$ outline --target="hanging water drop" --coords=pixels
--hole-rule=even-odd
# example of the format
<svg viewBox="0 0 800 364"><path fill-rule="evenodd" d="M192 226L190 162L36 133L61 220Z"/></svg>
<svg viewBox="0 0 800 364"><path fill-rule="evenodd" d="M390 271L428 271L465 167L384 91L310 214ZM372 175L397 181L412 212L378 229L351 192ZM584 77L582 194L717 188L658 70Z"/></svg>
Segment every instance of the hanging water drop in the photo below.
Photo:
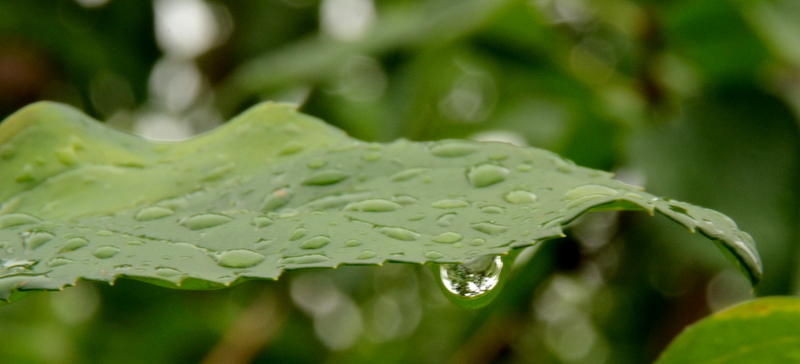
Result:
<svg viewBox="0 0 800 364"><path fill-rule="evenodd" d="M516 250L505 256L496 256L490 255L473 258L461 264L444 264L432 267L439 280L440 286L446 297L457 305L467 308L478 308L488 305L498 294L510 269L503 270L504 266L510 267L520 250Z"/></svg>

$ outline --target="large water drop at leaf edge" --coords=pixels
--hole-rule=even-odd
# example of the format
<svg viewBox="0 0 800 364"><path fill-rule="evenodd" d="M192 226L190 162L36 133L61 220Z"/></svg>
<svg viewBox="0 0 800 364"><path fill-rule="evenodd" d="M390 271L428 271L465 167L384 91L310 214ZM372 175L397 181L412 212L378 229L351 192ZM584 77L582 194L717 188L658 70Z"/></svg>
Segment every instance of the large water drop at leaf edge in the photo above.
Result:
<svg viewBox="0 0 800 364"><path fill-rule="evenodd" d="M120 276L183 289L207 289L224 287L250 279L275 279L286 270L336 267L343 264L381 264L385 262L459 264L479 256L501 256L503 261L520 248L564 234L560 227L589 210L641 210L660 213L692 230L709 237L754 284L761 276L761 262L751 237L721 213L676 201L662 199L610 178L607 173L576 166L547 151L504 144L463 141L362 143L319 120L296 112L291 105L266 103L255 106L215 131L178 143L155 142L109 128L69 106L44 102L25 107L0 124L0 150L4 150L0 167L0 264L7 268L0 275L0 303L11 301L32 290L57 290L83 279L112 282ZM508 270L503 268L495 288L480 283L489 293L475 296L486 300L497 293ZM445 271L452 284L455 275L468 273L456 267ZM475 300L460 298L460 304L474 305ZM21 266L16 262L43 262Z"/></svg>

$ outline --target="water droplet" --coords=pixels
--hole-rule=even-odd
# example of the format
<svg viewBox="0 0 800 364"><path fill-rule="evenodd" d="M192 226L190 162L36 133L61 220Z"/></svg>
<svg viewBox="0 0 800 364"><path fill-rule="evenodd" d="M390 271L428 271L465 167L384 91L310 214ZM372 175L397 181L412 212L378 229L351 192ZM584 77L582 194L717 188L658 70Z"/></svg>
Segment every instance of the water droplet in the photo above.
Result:
<svg viewBox="0 0 800 364"><path fill-rule="evenodd" d="M373 251L367 250L365 250L361 252L362 253L355 258L361 260L374 258L374 257L378 255Z"/></svg>
<svg viewBox="0 0 800 364"><path fill-rule="evenodd" d="M470 143L454 141L445 141L433 145L429 150L432 155L445 158L460 157L471 154L477 151L476 147Z"/></svg>
<svg viewBox="0 0 800 364"><path fill-rule="evenodd" d="M618 191L612 188L605 186L593 184L589 184L573 188L564 194L564 199L570 199L574 200L586 196L594 195L605 196L614 196L618 195Z"/></svg>
<svg viewBox="0 0 800 364"><path fill-rule="evenodd" d="M527 172L532 170L533 168L534 167L529 164L520 164L516 166L517 171L523 172Z"/></svg>
<svg viewBox="0 0 800 364"><path fill-rule="evenodd" d="M242 249L233 249L235 250L230 250L220 253L217 257L217 263L221 266L231 268L247 268L255 266L259 264L265 260L265 256L259 253L253 251Z"/></svg>
<svg viewBox="0 0 800 364"><path fill-rule="evenodd" d="M469 244L472 246L480 246L485 244L486 242L486 240L482 238L474 238Z"/></svg>
<svg viewBox="0 0 800 364"><path fill-rule="evenodd" d="M88 241L85 239L76 237L68 240L65 243L57 253L61 253L73 251L88 245Z"/></svg>
<svg viewBox="0 0 800 364"><path fill-rule="evenodd" d="M14 258L4 261L3 260L2 266L7 269L15 267L22 267L27 269L38 263L38 261L36 260L24 260L16 258Z"/></svg>
<svg viewBox="0 0 800 364"><path fill-rule="evenodd" d="M410 217L409 216L409 221L418 221L424 219L426 216L426 214L422 213L414 215Z"/></svg>
<svg viewBox="0 0 800 364"><path fill-rule="evenodd" d="M391 201L395 202L402 205L408 205L415 204L419 202L419 200L411 196L405 195L396 195L391 198Z"/></svg>
<svg viewBox="0 0 800 364"><path fill-rule="evenodd" d="M359 241L354 239L351 239L346 242L345 247L356 247L362 245L363 243Z"/></svg>
<svg viewBox="0 0 800 364"><path fill-rule="evenodd" d="M180 223L185 226L191 230L198 230L205 229L221 225L229 222L233 220L232 218L221 214L205 213L207 214L202 214L194 215L182 220Z"/></svg>
<svg viewBox="0 0 800 364"><path fill-rule="evenodd" d="M379 160L382 156L381 153L377 152L368 152L361 156L362 159L366 161L375 161Z"/></svg>
<svg viewBox="0 0 800 364"><path fill-rule="evenodd" d="M391 238L404 241L414 241L420 239L421 235L413 231L406 229L398 227L378 227L377 230L381 233Z"/></svg>
<svg viewBox="0 0 800 364"><path fill-rule="evenodd" d="M411 168L413 169L408 169L397 173L391 176L390 179L391 181L398 182L405 181L413 178L427 171L427 168Z"/></svg>
<svg viewBox="0 0 800 364"><path fill-rule="evenodd" d="M16 226L37 223L42 221L37 218L27 214L19 213L13 213L9 214L0 216L0 229L4 229L10 227Z"/></svg>
<svg viewBox="0 0 800 364"><path fill-rule="evenodd" d="M36 180L33 176L33 169L32 165L28 164L26 164L20 172L15 179L15 181L21 183L26 182L30 182Z"/></svg>
<svg viewBox="0 0 800 364"><path fill-rule="evenodd" d="M137 240L132 240L134 241L129 241L125 243L126 245L133 246L140 246L144 245L144 242Z"/></svg>
<svg viewBox="0 0 800 364"><path fill-rule="evenodd" d="M424 256L428 259L436 260L444 257L445 256L441 253L440 252L431 250L432 251L426 251L424 254Z"/></svg>
<svg viewBox="0 0 800 364"><path fill-rule="evenodd" d="M278 155L289 155L297 153L303 150L304 146L300 143L296 141L290 141L286 143L285 143L282 148L279 152Z"/></svg>
<svg viewBox="0 0 800 364"><path fill-rule="evenodd" d="M255 249L257 250L261 250L265 249L274 243L274 240L264 239L262 239L255 243Z"/></svg>
<svg viewBox="0 0 800 364"><path fill-rule="evenodd" d="M328 170L322 171L312 174L301 182L303 185L316 186L322 186L334 184L338 183L350 177L352 175L343 171L333 170Z"/></svg>
<svg viewBox="0 0 800 364"><path fill-rule="evenodd" d="M120 249L116 247L112 246L103 246L101 247L96 249L93 253L94 256L100 259L106 259L111 258L117 255L120 251Z"/></svg>
<svg viewBox="0 0 800 364"><path fill-rule="evenodd" d="M499 183L505 180L509 172L505 167L492 164L484 164L472 167L467 172L467 178L472 185L479 188L486 187Z"/></svg>
<svg viewBox="0 0 800 364"><path fill-rule="evenodd" d="M330 260L330 258L324 255L318 254L309 254L305 255L290 257L286 257L280 260L279 263L288 265L291 264L311 264L324 262Z"/></svg>
<svg viewBox="0 0 800 364"><path fill-rule="evenodd" d="M72 147L68 146L64 148L59 149L54 152L57 160L63 164L69 166L76 164L77 156L75 151Z"/></svg>
<svg viewBox="0 0 800 364"><path fill-rule="evenodd" d="M434 242L445 244L450 244L455 243L462 240L463 238L460 234L453 232L446 232L441 234L434 238L433 239Z"/></svg>
<svg viewBox="0 0 800 364"><path fill-rule="evenodd" d="M561 157L556 155L550 156L550 160L553 164L558 172L562 173L567 174L571 173L575 171L575 167L574 162L565 159Z"/></svg>
<svg viewBox="0 0 800 364"><path fill-rule="evenodd" d="M451 225L455 220L458 214L454 213L448 213L441 215L437 220L437 225L441 226L442 227L447 227Z"/></svg>
<svg viewBox="0 0 800 364"><path fill-rule="evenodd" d="M154 220L173 215L174 211L170 210L170 209L158 206L153 206L141 210L135 215L135 219L139 221L147 221Z"/></svg>
<svg viewBox="0 0 800 364"><path fill-rule="evenodd" d="M387 212L394 211L402 207L402 206L394 202L382 199L369 199L361 201L352 203L345 207L345 211L377 212Z"/></svg>
<svg viewBox="0 0 800 364"><path fill-rule="evenodd" d="M49 232L37 231L31 233L25 240L25 245L29 250L33 250L51 241L55 236Z"/></svg>
<svg viewBox="0 0 800 364"><path fill-rule="evenodd" d="M493 154L489 156L489 159L493 161L500 161L504 160L508 158L508 154L498 153L497 154Z"/></svg>
<svg viewBox="0 0 800 364"><path fill-rule="evenodd" d="M501 214L505 213L505 211L502 207L489 205L490 206L485 206L481 208L481 212L483 213L492 214Z"/></svg>
<svg viewBox="0 0 800 364"><path fill-rule="evenodd" d="M309 250L312 249L318 249L323 247L331 243L331 239L327 236L317 236L310 239L300 244L300 248Z"/></svg>
<svg viewBox="0 0 800 364"><path fill-rule="evenodd" d="M273 224L274 222L273 220L263 216L261 216L255 218L252 223L255 226L259 229Z"/></svg>
<svg viewBox="0 0 800 364"><path fill-rule="evenodd" d="M97 233L98 236L111 236L115 234L111 231L107 230L99 230Z"/></svg>
<svg viewBox="0 0 800 364"><path fill-rule="evenodd" d="M259 209L263 212L270 212L275 211L283 207L289 203L293 196L293 195L287 187L283 187L275 190L273 192L266 196Z"/></svg>
<svg viewBox="0 0 800 364"><path fill-rule="evenodd" d="M514 204L528 204L535 203L539 198L533 193L529 191L525 190L515 190L509 192L504 195L504 199L508 202Z"/></svg>
<svg viewBox="0 0 800 364"><path fill-rule="evenodd" d="M462 200L454 199L444 199L431 204L432 207L442 209L458 208L470 206L468 202Z"/></svg>
<svg viewBox="0 0 800 364"><path fill-rule="evenodd" d="M278 218L283 219L295 217L299 215L299 212L296 210L287 208L283 210L278 214Z"/></svg>
<svg viewBox="0 0 800 364"><path fill-rule="evenodd" d="M229 164L222 165L214 168L205 175L201 180L204 181L213 181L221 179L235 169L235 163L227 163Z"/></svg>
<svg viewBox="0 0 800 364"><path fill-rule="evenodd" d="M317 169L327 165L328 161L327 160L319 159L312 159L312 160L308 162L307 167L313 169Z"/></svg>
<svg viewBox="0 0 800 364"><path fill-rule="evenodd" d="M463 264L444 264L439 267L441 281L445 289L450 293L459 297L473 299L486 294L496 287L500 281L500 275L503 268L503 262L500 256L486 256L471 259Z"/></svg>
<svg viewBox="0 0 800 364"><path fill-rule="evenodd" d="M294 241L304 237L305 236L306 236L309 230L304 228L298 228L294 230L292 234L289 238L290 241Z"/></svg>
<svg viewBox="0 0 800 364"><path fill-rule="evenodd" d="M166 278L170 278L181 275L181 272L175 269L167 267L160 267L155 269L155 274L162 277Z"/></svg>
<svg viewBox="0 0 800 364"><path fill-rule="evenodd" d="M49 267L56 267L68 264L73 262L73 260L68 259L61 257L55 257L51 259L47 262L47 263Z"/></svg>
<svg viewBox="0 0 800 364"><path fill-rule="evenodd" d="M490 222L483 222L479 223L474 223L470 225L473 229L490 235L496 235L501 234L505 232L510 228L509 226L501 225Z"/></svg>

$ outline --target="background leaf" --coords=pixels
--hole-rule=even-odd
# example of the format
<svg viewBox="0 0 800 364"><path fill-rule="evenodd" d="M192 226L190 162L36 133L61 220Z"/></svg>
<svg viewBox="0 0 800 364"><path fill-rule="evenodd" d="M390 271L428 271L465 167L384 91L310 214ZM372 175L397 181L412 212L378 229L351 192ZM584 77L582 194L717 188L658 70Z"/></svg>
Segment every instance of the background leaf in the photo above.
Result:
<svg viewBox="0 0 800 364"><path fill-rule="evenodd" d="M792 297L765 297L733 307L715 314L689 327L671 343L656 363L660 364L679 363L784 363L800 361L800 300Z"/></svg>

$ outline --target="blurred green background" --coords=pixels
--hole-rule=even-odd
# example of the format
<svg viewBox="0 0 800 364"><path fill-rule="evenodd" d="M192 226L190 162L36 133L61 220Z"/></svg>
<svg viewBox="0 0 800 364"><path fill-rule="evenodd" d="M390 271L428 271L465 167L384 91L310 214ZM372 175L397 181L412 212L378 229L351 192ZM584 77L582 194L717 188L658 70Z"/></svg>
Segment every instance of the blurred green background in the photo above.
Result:
<svg viewBox="0 0 800 364"><path fill-rule="evenodd" d="M615 172L620 180L647 188L650 192L715 209L727 214L755 238L765 264L765 279L754 291L710 243L663 218L639 213L593 213L570 225L568 238L544 242L522 254L502 295L486 309L468 310L453 306L441 295L427 267L397 264L286 273L278 282L250 282L222 291L177 291L123 279L113 287L86 282L62 292L40 293L0 309L0 363L443 363L650 363L680 330L710 313L755 296L800 294L800 2L795 1L673 0L286 0L221 2L201 0L0 0L0 119L37 99L67 102L110 124L154 139L177 140L212 129L259 100L288 101L363 140L470 138L503 141L549 149L586 166Z"/></svg>

